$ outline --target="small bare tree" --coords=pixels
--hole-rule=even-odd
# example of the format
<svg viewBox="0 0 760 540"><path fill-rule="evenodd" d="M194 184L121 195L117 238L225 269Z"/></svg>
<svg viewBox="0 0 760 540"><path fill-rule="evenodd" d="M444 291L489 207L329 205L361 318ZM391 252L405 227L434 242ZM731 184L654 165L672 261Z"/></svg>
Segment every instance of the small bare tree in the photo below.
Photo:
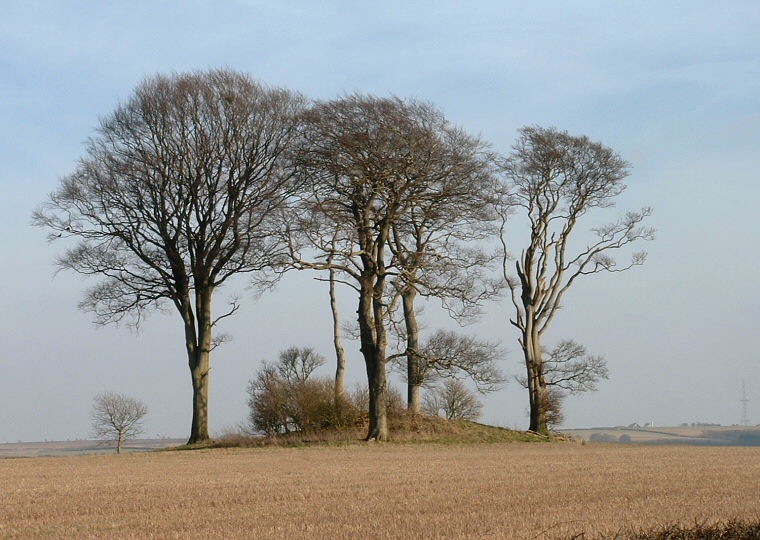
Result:
<svg viewBox="0 0 760 540"><path fill-rule="evenodd" d="M135 438L144 432L142 421L148 411L146 406L138 400L121 394L108 392L96 395L93 400L93 407L91 415L93 434L95 438L110 442L115 442L117 455L121 453L123 442Z"/></svg>
<svg viewBox="0 0 760 540"><path fill-rule="evenodd" d="M441 384L428 391L423 397L422 410L425 414L438 417L442 410L447 419L458 419L472 421L476 420L480 417L483 406L473 392L469 390L461 380L449 378L444 380Z"/></svg>
<svg viewBox="0 0 760 540"><path fill-rule="evenodd" d="M547 435L547 373L541 339L560 307L563 296L578 277L604 272L620 272L644 263L645 252L633 253L629 263L619 266L611 254L637 241L654 239L654 230L641 224L652 213L649 208L627 213L614 222L591 229L597 238L584 248L573 251L569 240L578 222L591 210L613 206L614 200L626 187L622 180L628 175L629 164L609 148L586 137L577 137L557 130L532 126L523 128L510 156L504 161L505 195L501 211L504 279L511 292L515 315L510 321L520 332L519 342L524 354L530 406L530 430ZM515 261L508 247L505 232L506 219L516 211L523 211L529 224L529 236ZM516 276L510 273L508 266L513 259ZM574 374L574 381L582 380L582 372Z"/></svg>
<svg viewBox="0 0 760 540"><path fill-rule="evenodd" d="M431 334L416 352L414 360L418 363L415 375L420 386L434 386L440 379L469 377L475 384L478 391L483 394L499 390L507 380L497 365L504 353L497 344L481 340L475 337L444 330L437 330ZM402 374L407 377L408 370ZM398 356L406 356L405 352Z"/></svg>
<svg viewBox="0 0 760 540"><path fill-rule="evenodd" d="M588 354L586 348L573 340L562 340L554 348L544 352L542 360L542 376L547 387L553 387L564 394L576 395L584 392L597 390L596 386L600 379L608 379L608 372L604 356ZM528 388L528 382L526 376L517 376L517 380L524 388Z"/></svg>
<svg viewBox="0 0 760 540"><path fill-rule="evenodd" d="M543 374L547 386L555 387L571 395L576 395L588 391L596 391L596 385L600 379L608 379L608 372L604 356L588 354L584 346L572 340L562 340L552 349L548 351L543 360Z"/></svg>
<svg viewBox="0 0 760 540"><path fill-rule="evenodd" d="M309 347L304 348L292 347L281 352L276 367L278 372L288 383L293 385L304 383L311 375L315 370L325 364L326 360L323 356L315 352L313 348Z"/></svg>

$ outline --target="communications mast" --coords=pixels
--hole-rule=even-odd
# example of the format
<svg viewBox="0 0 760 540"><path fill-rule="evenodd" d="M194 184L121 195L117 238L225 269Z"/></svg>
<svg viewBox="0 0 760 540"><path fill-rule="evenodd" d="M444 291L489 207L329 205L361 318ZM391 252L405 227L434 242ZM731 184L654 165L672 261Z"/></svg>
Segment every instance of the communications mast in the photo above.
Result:
<svg viewBox="0 0 760 540"><path fill-rule="evenodd" d="M748 400L746 396L746 387L744 379L743 382L743 386L742 399L740 400L742 404L742 414L740 422L740 426L749 426L750 422L749 421L747 410L747 406Z"/></svg>

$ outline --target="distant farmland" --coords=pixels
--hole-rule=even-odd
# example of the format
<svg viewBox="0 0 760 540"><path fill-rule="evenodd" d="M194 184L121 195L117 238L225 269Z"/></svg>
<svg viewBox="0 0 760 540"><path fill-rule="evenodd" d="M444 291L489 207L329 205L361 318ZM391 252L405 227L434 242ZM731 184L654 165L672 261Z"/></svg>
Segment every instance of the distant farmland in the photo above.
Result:
<svg viewBox="0 0 760 540"><path fill-rule="evenodd" d="M626 427L578 429L564 431L566 435L589 442L601 442L610 443L615 442L653 444L677 444L711 446L760 446L760 427L749 427L697 425L698 426L632 428Z"/></svg>
<svg viewBox="0 0 760 540"><path fill-rule="evenodd" d="M77 455L99 453L115 453L115 444L105 444L97 441L87 440L72 441L29 442L7 443L0 444L0 458L17 457L47 457ZM160 449L172 446L178 446L186 442L186 439L173 439L164 438L160 439L140 439L127 441L124 445L123 452L140 452Z"/></svg>
<svg viewBox="0 0 760 540"><path fill-rule="evenodd" d="M467 445L363 444L328 447L241 449L10 459L0 460L0 539L82 538L271 539L520 538L555 538L583 532L589 534L676 523L686 524L734 518L755 519L760 511L760 448L726 448L675 446L548 444Z"/></svg>

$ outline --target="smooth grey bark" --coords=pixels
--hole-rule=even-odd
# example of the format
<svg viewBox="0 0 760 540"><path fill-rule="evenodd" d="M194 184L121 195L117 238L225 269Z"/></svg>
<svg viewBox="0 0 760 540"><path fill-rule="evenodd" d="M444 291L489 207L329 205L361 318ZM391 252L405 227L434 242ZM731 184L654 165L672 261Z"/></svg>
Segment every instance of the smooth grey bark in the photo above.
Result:
<svg viewBox="0 0 760 540"><path fill-rule="evenodd" d="M196 324L192 324L191 312L187 312L185 322L186 336L189 332L192 338L186 340L186 347L193 391L193 403L191 427L191 432L188 442L190 444L209 440L208 419L209 378L212 331L211 302L213 289L209 287L208 291L196 292L197 337L192 335L196 328Z"/></svg>
<svg viewBox="0 0 760 540"><path fill-rule="evenodd" d="M531 324L522 337L522 348L524 355L527 374L528 389L529 393L530 417L529 430L545 435L549 434L547 422L547 389L544 378L540 339L540 335L534 331Z"/></svg>
<svg viewBox="0 0 760 540"><path fill-rule="evenodd" d="M386 441L389 435L387 414L386 346L387 342L382 301L382 293L384 285L384 278L380 278L373 284L367 280L363 281L361 285L358 313L358 319L361 347L360 349L365 361L369 394L369 426L366 440Z"/></svg>
<svg viewBox="0 0 760 540"><path fill-rule="evenodd" d="M332 266L332 254L328 257L329 271L329 287L330 305L333 322L333 343L336 355L336 366L334 386L334 397L336 406L339 405L344 395L346 358L344 349L342 345L340 321L336 293L336 271Z"/></svg>
<svg viewBox="0 0 760 540"><path fill-rule="evenodd" d="M407 338L406 345L407 369L407 387L408 391L407 400L407 412L413 415L418 415L421 410L420 393L423 380L420 363L422 360L418 352L420 350L419 341L419 327L414 309L414 303L416 295L416 291L411 287L406 287L401 294L402 298L403 313Z"/></svg>

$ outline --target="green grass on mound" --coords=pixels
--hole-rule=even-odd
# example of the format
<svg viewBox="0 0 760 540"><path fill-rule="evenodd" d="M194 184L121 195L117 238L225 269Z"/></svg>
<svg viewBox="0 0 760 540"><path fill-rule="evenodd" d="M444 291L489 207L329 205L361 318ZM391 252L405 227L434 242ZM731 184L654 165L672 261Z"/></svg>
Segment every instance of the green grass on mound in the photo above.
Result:
<svg viewBox="0 0 760 540"><path fill-rule="evenodd" d="M404 416L390 420L390 442L406 444L432 443L439 444L468 444L491 443L533 442L545 442L547 438L528 432L523 432L461 420L447 420L442 418L423 416L411 417ZM234 432L224 434L206 444L183 447L187 449L200 448L258 447L273 446L295 446L319 444L350 444L363 442L367 430L366 426L356 426L348 429L338 430L325 430L313 433L292 433L274 436L252 436ZM559 440L565 440L560 435Z"/></svg>

